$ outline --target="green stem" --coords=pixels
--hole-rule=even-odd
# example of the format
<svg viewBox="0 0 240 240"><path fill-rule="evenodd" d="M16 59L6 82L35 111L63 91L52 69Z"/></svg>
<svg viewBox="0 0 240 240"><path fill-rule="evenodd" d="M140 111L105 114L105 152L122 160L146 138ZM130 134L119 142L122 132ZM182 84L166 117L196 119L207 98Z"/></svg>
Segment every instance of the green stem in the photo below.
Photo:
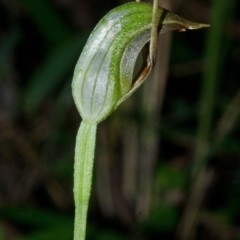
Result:
<svg viewBox="0 0 240 240"><path fill-rule="evenodd" d="M77 135L75 151L74 179L74 190L75 212L74 235L74 240L85 240L86 230L87 211L88 209L89 199L91 191L92 179L93 166L95 149L96 133L97 125L95 124L87 123L84 121L82 121Z"/></svg>
<svg viewBox="0 0 240 240"><path fill-rule="evenodd" d="M192 169L192 176L195 176L206 163L209 155L210 147L210 135L212 128L212 122L214 114L216 99L218 90L219 80L219 76L221 76L221 71L223 68L224 50L223 46L224 34L234 0L230 2L225 0L213 0L211 26L209 29L206 52L206 68L203 77L203 83L201 95L200 106L200 112L198 126L197 138L195 155L193 164Z"/></svg>

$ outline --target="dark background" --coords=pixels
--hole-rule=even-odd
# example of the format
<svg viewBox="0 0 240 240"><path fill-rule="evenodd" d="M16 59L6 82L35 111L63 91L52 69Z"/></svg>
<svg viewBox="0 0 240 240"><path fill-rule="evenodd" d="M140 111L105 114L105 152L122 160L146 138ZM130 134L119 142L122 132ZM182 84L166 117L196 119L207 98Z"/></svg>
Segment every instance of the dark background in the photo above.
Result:
<svg viewBox="0 0 240 240"><path fill-rule="evenodd" d="M92 240L114 240L133 239L137 240L170 239L234 240L240 238L240 139L239 135L240 125L239 117L240 99L239 75L240 63L240 6L238 0L164 0L159 4L190 20L211 24L211 28L183 33L176 32L160 35L158 59L153 73L139 90L98 127L97 145L92 195L90 201L87 237ZM112 8L129 1L91 0L0 0L0 239L8 240L72 239L74 209L72 187L75 138L81 119L74 105L71 93L71 84L74 67L88 36L98 21Z"/></svg>

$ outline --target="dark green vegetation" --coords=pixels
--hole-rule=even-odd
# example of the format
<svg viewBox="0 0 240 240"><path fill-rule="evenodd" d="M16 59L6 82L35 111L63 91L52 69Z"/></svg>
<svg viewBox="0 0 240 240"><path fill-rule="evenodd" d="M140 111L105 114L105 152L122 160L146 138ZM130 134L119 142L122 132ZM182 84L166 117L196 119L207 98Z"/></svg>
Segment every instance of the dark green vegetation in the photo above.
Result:
<svg viewBox="0 0 240 240"><path fill-rule="evenodd" d="M240 66L240 5L236 0L228 1L223 0L207 1L186 0L184 1L172 1L176 13L193 21L211 23L211 28L204 30L174 33L171 40L167 34L161 36L159 59L155 67L155 71L141 88L104 122L99 125L95 170L89 213L88 238L92 240L108 240L134 239L139 240L170 239L239 239L240 211L240 124L239 120L240 102L239 72ZM126 1L52 0L1 0L0 5L0 148L0 239L29 240L62 240L72 239L74 210L72 189L73 169L73 155L76 133L79 126L79 117L71 96L71 85L73 69L90 32L99 19L110 9Z"/></svg>

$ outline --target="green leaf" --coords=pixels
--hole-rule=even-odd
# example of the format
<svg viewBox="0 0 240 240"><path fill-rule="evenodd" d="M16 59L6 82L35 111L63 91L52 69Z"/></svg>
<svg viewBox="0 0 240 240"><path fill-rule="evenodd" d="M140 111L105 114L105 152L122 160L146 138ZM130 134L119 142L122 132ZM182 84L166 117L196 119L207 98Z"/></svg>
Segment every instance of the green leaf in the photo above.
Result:
<svg viewBox="0 0 240 240"><path fill-rule="evenodd" d="M32 76L29 83L26 87L26 91L24 93L24 102L25 108L29 111L35 111L41 102L49 95L51 91L55 89L58 85L71 70L86 40L88 33L84 33L78 36L71 40L64 46L63 46L52 53L48 57Z"/></svg>
<svg viewBox="0 0 240 240"><path fill-rule="evenodd" d="M59 16L55 9L51 6L50 1L44 0L21 0L25 5L28 12L39 28L48 40L53 44L58 44L69 38L71 34L71 33L66 24L62 20Z"/></svg>
<svg viewBox="0 0 240 240"><path fill-rule="evenodd" d="M66 224L58 225L58 226L46 229L40 231L36 231L26 235L24 237L20 237L13 239L16 240L57 240L72 240L73 236L72 231L73 233L73 224L68 223Z"/></svg>
<svg viewBox="0 0 240 240"><path fill-rule="evenodd" d="M166 190L175 189L173 188L178 188L182 189L184 186L186 182L186 176L184 172L177 169L170 165L164 165L166 166L161 166L161 167L157 172L156 179L157 185L161 186L161 189Z"/></svg>
<svg viewBox="0 0 240 240"><path fill-rule="evenodd" d="M177 209L171 206L167 205L159 205L150 211L150 214L148 219L141 224L141 225L145 230L146 231L154 232L165 231L170 231L174 229L175 229L176 225L177 225L178 219Z"/></svg>
<svg viewBox="0 0 240 240"><path fill-rule="evenodd" d="M8 220L17 222L31 226L44 227L54 226L59 225L63 225L68 223L72 221L69 217L56 213L48 211L41 209L25 207L18 206L16 207L1 207L0 210L0 217L1 217Z"/></svg>

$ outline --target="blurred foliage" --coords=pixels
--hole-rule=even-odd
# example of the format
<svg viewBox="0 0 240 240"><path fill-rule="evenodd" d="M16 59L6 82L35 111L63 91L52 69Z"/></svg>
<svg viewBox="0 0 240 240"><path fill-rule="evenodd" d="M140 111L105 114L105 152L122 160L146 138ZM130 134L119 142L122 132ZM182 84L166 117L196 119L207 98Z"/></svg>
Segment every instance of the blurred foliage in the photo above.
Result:
<svg viewBox="0 0 240 240"><path fill-rule="evenodd" d="M142 104L146 90L140 90L101 125L98 134L98 146L93 191L89 212L88 240L157 239L197 239L212 240L216 239L231 240L240 239L240 134L239 109L240 103L239 70L240 60L240 6L238 1L206 0L171 0L172 5L176 13L194 21L209 23L213 26L207 30L173 34L171 46L170 63L157 63L156 67L169 64L169 68L162 111L158 108L154 114L148 115L152 106ZM72 181L73 155L76 133L79 126L79 116L73 104L71 93L71 83L74 66L91 31L100 18L112 8L127 1L93 0L0 0L0 160L0 239L9 240L72 239L74 209L72 195ZM154 162L148 161L149 151L156 157ZM195 216L189 215L188 209L193 210ZM145 182L151 185L151 189L144 187ZM144 84L150 86L152 78ZM195 223L189 229L189 222ZM145 169L154 169L148 173Z"/></svg>

